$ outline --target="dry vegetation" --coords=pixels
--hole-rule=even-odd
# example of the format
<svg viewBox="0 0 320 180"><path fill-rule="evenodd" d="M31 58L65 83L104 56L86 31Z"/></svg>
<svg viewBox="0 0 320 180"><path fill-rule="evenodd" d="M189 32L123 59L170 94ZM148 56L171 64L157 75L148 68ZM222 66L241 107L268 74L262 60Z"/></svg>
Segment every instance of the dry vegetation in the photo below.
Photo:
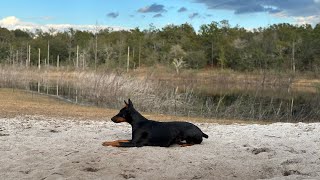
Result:
<svg viewBox="0 0 320 180"><path fill-rule="evenodd" d="M8 89L2 88L0 91L0 118L10 118L20 116L41 116L57 118L75 118L81 120L96 120L109 121L109 118L118 113L119 109L109 109L90 106L86 106L69 103L55 97L38 94L21 90ZM253 121L229 120L222 120L202 118L198 118L175 116L160 114L143 113L145 117L156 120L163 121L167 121L178 120L182 121L203 122L217 123L222 124L245 123L257 123Z"/></svg>
<svg viewBox="0 0 320 180"><path fill-rule="evenodd" d="M96 72L92 71L76 71L65 69L45 68L41 71L33 69L26 69L15 67L4 67L0 69L0 87L6 87L33 90L38 89L39 92L50 94L55 94L57 90L60 97L66 97L81 104L92 105L114 109L122 108L124 99L130 98L134 100L136 106L140 111L158 114L175 115L191 117L200 117L220 119L233 119L273 121L305 121L303 122L315 121L320 115L320 111L316 108L319 104L316 98L312 98L312 102L307 99L301 98L298 94L298 100L292 92L297 91L312 93L312 96L318 97L318 88L319 80L315 79L298 79L288 74L263 74L256 73L248 74L224 70L216 72L207 70L201 71L187 70L178 75L175 74L173 70L160 67L153 69L141 69L133 71L128 74L118 70L111 72L107 72L100 69ZM246 89L246 94L233 94L238 89Z"/></svg>

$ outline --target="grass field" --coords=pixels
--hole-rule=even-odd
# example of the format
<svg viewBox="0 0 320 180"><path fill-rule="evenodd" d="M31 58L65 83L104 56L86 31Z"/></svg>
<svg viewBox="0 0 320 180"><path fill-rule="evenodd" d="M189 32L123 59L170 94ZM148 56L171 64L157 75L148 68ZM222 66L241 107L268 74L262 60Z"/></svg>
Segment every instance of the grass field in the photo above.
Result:
<svg viewBox="0 0 320 180"><path fill-rule="evenodd" d="M107 121L111 120L105 117L111 117L116 114L117 114L119 110L102 108L90 106L86 106L69 103L57 98L53 96L42 95L35 93L14 89L10 89L0 88L0 117L9 118L18 116L33 115L49 117L58 118L73 118L83 120L100 120ZM142 113L146 118L162 121L180 120L181 121L204 122L217 123L222 124L245 123L257 123L253 121L230 120L198 118L194 117L189 117L173 116L158 114ZM257 122L260 124L263 122Z"/></svg>
<svg viewBox="0 0 320 180"><path fill-rule="evenodd" d="M41 70L11 66L0 68L0 88L12 88L28 90L54 95L58 95L73 102L112 109L116 109L112 115L122 107L124 99L131 98L135 103L135 107L141 111L156 114L155 119L179 119L175 116L186 116L198 120L198 117L218 119L229 119L255 121L294 122L317 122L320 116L319 105L319 87L320 81L317 77L310 74L292 74L284 72L237 72L230 70L209 69L197 70L184 70L178 75L169 69L164 67L144 68L132 70L128 73L123 71L100 69L96 71L89 70L57 69L49 67ZM59 111L57 107L52 107L57 111L54 115L64 114L68 116L81 116L88 110L71 110L67 112ZM40 110L32 110L31 113L47 113L46 108L53 106L51 102ZM87 117L94 117L99 119L104 116L99 111ZM168 115L163 118L161 114Z"/></svg>

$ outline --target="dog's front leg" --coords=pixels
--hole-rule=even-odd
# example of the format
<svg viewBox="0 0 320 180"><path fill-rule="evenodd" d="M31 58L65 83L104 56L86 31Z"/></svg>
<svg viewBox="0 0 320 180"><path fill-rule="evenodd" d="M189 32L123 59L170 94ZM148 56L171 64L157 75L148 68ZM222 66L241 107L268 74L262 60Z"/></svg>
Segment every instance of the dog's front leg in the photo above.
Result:
<svg viewBox="0 0 320 180"><path fill-rule="evenodd" d="M127 142L119 142L119 144L115 147L141 147L147 144L146 143L147 138L146 140L147 137L142 136L146 133L140 132L134 132L132 138L132 140Z"/></svg>
<svg viewBox="0 0 320 180"><path fill-rule="evenodd" d="M119 146L116 147L140 147L143 145L137 145L137 144L132 142L132 141L128 142L121 142L120 141Z"/></svg>
<svg viewBox="0 0 320 180"><path fill-rule="evenodd" d="M131 142L133 141L125 140L119 140L115 141L107 141L102 144L104 146L120 147L140 147L143 145L136 145L138 144Z"/></svg>
<svg viewBox="0 0 320 180"><path fill-rule="evenodd" d="M146 144L144 144L145 142L145 140L138 136L135 136L134 139L130 140L132 141L124 142L119 142L119 146L116 147L141 147Z"/></svg>

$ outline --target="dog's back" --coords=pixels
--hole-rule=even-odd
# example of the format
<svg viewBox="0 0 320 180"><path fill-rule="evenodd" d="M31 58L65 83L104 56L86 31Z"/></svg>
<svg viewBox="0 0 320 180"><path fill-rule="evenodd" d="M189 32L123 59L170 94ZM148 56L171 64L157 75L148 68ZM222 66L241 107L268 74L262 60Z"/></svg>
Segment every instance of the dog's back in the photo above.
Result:
<svg viewBox="0 0 320 180"><path fill-rule="evenodd" d="M147 145L160 146L169 146L175 143L180 143L185 140L187 144L200 144L202 141L202 137L208 138L208 136L201 131L197 126L191 123L187 122L160 122L149 120L150 121L141 127L142 130L148 129L147 134L144 135L147 136Z"/></svg>

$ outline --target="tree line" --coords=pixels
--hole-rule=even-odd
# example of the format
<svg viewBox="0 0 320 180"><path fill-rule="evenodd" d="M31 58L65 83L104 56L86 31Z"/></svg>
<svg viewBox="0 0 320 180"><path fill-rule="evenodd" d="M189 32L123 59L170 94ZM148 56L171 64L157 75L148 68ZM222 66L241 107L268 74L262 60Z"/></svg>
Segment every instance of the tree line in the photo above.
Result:
<svg viewBox="0 0 320 180"><path fill-rule="evenodd" d="M147 29L142 30L138 28L128 30L114 31L110 29L99 29L98 24L95 32L76 30L71 28L63 32L53 29L46 32L39 29L33 32L19 29L9 30L0 26L0 64L12 64L24 66L70 66L78 68L95 68L99 67L116 68L136 68L143 66L152 66L156 64L161 64L167 66L173 66L179 64L181 68L227 68L241 71L264 70L291 71L307 71L318 72L320 67L320 23L313 27L309 24L301 25L294 25L286 23L271 25L267 27L250 30L237 26L232 27L227 20L201 25L197 32L189 23L178 25L168 25L160 29L151 24Z"/></svg>

